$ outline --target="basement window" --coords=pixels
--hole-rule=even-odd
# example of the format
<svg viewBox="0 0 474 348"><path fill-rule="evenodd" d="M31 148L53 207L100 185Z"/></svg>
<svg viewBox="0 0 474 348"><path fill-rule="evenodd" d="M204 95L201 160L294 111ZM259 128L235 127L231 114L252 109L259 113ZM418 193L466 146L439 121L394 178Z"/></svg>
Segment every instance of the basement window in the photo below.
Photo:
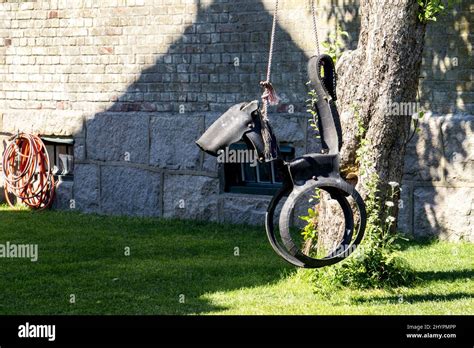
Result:
<svg viewBox="0 0 474 348"><path fill-rule="evenodd" d="M74 166L74 159L73 154L74 148L74 140L71 138L61 138L47 137L45 136L41 138L45 144L49 157L54 176L61 181L69 181L73 180Z"/></svg>
<svg viewBox="0 0 474 348"><path fill-rule="evenodd" d="M274 195L282 186L282 178L273 162L263 163L257 163L253 166L249 163L224 163L224 192L260 195ZM280 153L282 158L286 161L294 159L295 150L292 146L286 145L280 145ZM230 150L244 150L249 148L243 143L238 143L230 146Z"/></svg>

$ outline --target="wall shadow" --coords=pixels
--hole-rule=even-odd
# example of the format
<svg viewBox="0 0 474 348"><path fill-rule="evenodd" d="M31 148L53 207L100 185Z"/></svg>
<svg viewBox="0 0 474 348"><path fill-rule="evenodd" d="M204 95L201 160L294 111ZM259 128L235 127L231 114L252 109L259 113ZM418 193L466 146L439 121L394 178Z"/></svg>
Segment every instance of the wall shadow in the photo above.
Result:
<svg viewBox="0 0 474 348"><path fill-rule="evenodd" d="M424 236L435 236L450 240L470 239L468 227L473 222L468 218L472 213L471 202L463 197L472 197L472 189L468 189L472 181L472 157L473 145L470 139L474 133L474 107L472 95L472 44L468 39L472 24L468 3L460 2L445 13L438 16L438 22L428 22L420 85L420 101L422 108L433 113L423 119L419 133L408 146L405 167L405 178L413 182L413 190L412 223L410 227L412 234ZM437 118L454 112L455 117Z"/></svg>
<svg viewBox="0 0 474 348"><path fill-rule="evenodd" d="M185 28L184 33L179 39L171 44L166 54L159 57L153 66L142 71L138 80L129 86L116 103L106 111L119 112L180 112L180 106L184 105L186 112L226 111L228 107L238 102L259 99L261 95L259 83L266 75L272 18L272 13L268 13L260 1L249 2L245 1L230 2L223 0L214 0L212 4L204 6L198 1L198 11L194 22ZM290 35L279 25L277 33L272 80L281 97L288 103L292 103L300 110L304 110L306 97L306 55L293 41Z"/></svg>
<svg viewBox="0 0 474 348"><path fill-rule="evenodd" d="M74 187L74 194L86 201L84 211L124 214L160 216L162 209L159 195L156 191L156 185L163 184L158 172L164 169L168 171L177 170L199 172L205 167L205 158L194 143L214 116L239 102L260 99L261 93L259 82L265 79L273 16L260 1L230 2L226 0L216 0L205 6L198 3L196 19L184 29L184 33L170 45L166 53L158 58L154 65L142 71L138 79L121 94L109 109L86 118L85 133L76 137L77 158L80 167L79 181L98 176L89 191L80 183ZM295 112L306 112L307 89L306 54L293 41L290 35L279 25L277 31L277 42L274 55L272 81L282 100L277 111L285 115L289 106L293 104ZM124 201L123 197L130 197L130 188L136 186L136 196L142 196L143 206L131 199ZM85 165L92 162L102 165L115 164L103 171ZM143 174L143 169L157 171L149 175ZM125 179L126 185L121 185L117 178ZM155 210L146 207L157 206ZM124 167L136 166L130 169Z"/></svg>
<svg viewBox="0 0 474 348"><path fill-rule="evenodd" d="M335 34L338 26L344 31L348 32L349 38L342 37L341 39L345 46L344 50L353 50L357 48L359 37L360 27L359 4L359 0L343 0L343 3L341 7L341 0L331 0L331 5L328 12L327 11L326 19L328 23L336 23L333 27L329 28ZM326 42L329 38L330 32L326 37Z"/></svg>
<svg viewBox="0 0 474 348"><path fill-rule="evenodd" d="M420 237L431 237L435 236L449 240L470 239L468 230L470 224L471 204L472 188L468 185L472 184L472 157L473 145L470 139L474 133L474 116L468 116L442 117L427 115L419 125L419 133L415 135L408 145L405 160L404 179L406 183L405 189L409 192L402 194L404 201L404 209L409 210L403 213L403 217L409 221L400 224L404 231Z"/></svg>
<svg viewBox="0 0 474 348"><path fill-rule="evenodd" d="M438 16L437 22L428 22L426 37L426 48L424 54L423 71L420 84L421 96L421 102L423 106L437 114L460 113L474 114L474 103L472 99L472 71L474 67L472 57L472 41L469 36L472 31L472 15L469 2L462 1L456 4L444 13Z"/></svg>

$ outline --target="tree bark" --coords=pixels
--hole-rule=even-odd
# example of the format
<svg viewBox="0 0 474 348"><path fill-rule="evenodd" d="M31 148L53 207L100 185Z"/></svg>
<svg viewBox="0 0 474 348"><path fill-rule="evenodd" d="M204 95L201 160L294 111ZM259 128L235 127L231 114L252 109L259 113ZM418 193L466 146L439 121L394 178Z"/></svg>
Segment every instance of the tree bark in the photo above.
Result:
<svg viewBox="0 0 474 348"><path fill-rule="evenodd" d="M357 49L347 52L341 57L337 67L339 77L338 90L338 104L343 130L343 147L341 153L341 168L357 167L355 162L357 149L360 145L357 136L357 123L354 113L354 106L358 106L361 121L366 131L365 137L369 141L371 151L363 156L373 164L366 175L359 177L358 188L362 194L367 194L364 185L373 170L378 174L380 181L381 198L383 204L388 182L392 181L400 183L402 179L406 142L410 134L411 115L391 115L392 103L416 103L418 85L424 45L425 27L418 19L419 7L416 0L361 0L360 10L361 22L360 36Z"/></svg>

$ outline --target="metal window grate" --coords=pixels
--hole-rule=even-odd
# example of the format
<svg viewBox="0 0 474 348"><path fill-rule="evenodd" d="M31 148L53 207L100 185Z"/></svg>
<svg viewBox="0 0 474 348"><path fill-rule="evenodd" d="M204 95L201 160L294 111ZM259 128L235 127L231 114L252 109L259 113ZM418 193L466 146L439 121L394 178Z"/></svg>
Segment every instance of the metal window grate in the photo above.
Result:
<svg viewBox="0 0 474 348"><path fill-rule="evenodd" d="M72 180L74 172L74 140L70 138L64 138L42 137L43 142L44 142L50 158L51 166L52 166L54 175L62 180Z"/></svg>
<svg viewBox="0 0 474 348"><path fill-rule="evenodd" d="M273 195L282 185L282 180L277 171L273 162L267 163L257 163L256 167L248 163L224 163L224 192L264 195ZM280 151L281 155L284 160L290 160L294 158L294 147L287 145L280 145ZM242 143L231 145L230 150L238 150L247 149L246 145Z"/></svg>

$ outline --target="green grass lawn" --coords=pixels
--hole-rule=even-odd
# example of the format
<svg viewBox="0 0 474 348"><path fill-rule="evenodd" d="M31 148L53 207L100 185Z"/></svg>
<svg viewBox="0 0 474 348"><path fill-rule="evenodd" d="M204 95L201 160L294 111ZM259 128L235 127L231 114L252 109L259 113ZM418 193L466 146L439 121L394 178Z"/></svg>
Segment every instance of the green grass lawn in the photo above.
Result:
<svg viewBox="0 0 474 348"><path fill-rule="evenodd" d="M36 263L26 259L0 259L0 314L474 314L473 257L474 245L439 242L425 243L410 242L403 246L403 253L417 272L420 281L411 288L357 291L346 289L334 292L329 298L314 292L314 287L303 274L306 270L296 271L275 255L267 242L263 227L237 226L185 221L97 216L55 212L33 212L2 207L0 211L0 243L39 244L39 258ZM75 294L76 303L70 304L70 294ZM235 247L239 248L240 256L234 256ZM125 255L126 247L130 248L130 256Z"/></svg>

